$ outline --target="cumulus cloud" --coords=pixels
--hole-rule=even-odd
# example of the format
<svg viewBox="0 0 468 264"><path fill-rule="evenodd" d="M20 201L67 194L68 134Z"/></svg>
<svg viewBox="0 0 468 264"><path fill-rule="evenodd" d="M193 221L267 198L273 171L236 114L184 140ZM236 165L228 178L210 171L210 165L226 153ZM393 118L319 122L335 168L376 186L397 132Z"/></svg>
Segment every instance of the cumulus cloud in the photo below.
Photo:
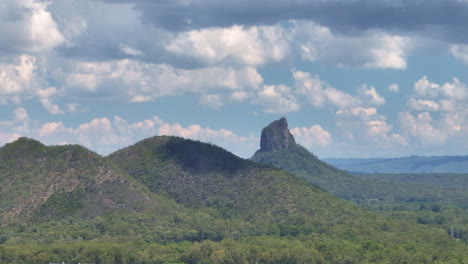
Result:
<svg viewBox="0 0 468 264"><path fill-rule="evenodd" d="M453 135L453 133L457 131L457 126L454 130L450 127L444 127L442 126L444 122L437 121L436 122L428 112L424 112L414 115L410 113L406 112L402 112L399 116L399 120L402 130L406 134L411 137L418 142L424 145L429 145L434 144L439 145L445 143L449 136Z"/></svg>
<svg viewBox="0 0 468 264"><path fill-rule="evenodd" d="M317 147L326 147L332 143L332 138L331 133L325 130L319 125L314 125L309 128L305 127L297 127L290 130L293 135L298 143L310 149Z"/></svg>
<svg viewBox="0 0 468 264"><path fill-rule="evenodd" d="M369 87L366 85L362 86L358 91L357 95L353 95L335 88L323 81L316 75L312 75L307 72L297 71L293 71L293 76L295 83L296 93L302 97L314 107L321 107L332 106L336 108L342 109L351 107L364 105L365 106L379 106L385 104L385 99L376 91L375 87Z"/></svg>
<svg viewBox="0 0 468 264"><path fill-rule="evenodd" d="M4 121L0 121L0 144L4 144L12 141L22 136L32 137L45 143L53 145L58 144L81 144L101 154L107 154L134 143L139 140L156 135L173 135L216 144L244 157L250 156L255 150L259 139L252 136L248 137L240 136L229 130L221 128L219 129L212 129L195 124L185 127L177 123L168 123L155 116L153 118L133 123L130 123L126 120L120 117L109 118L105 117L92 119L91 121L81 124L76 127L69 127L62 122L43 122L31 120L27 112L24 108L17 108L14 112L11 120Z"/></svg>
<svg viewBox="0 0 468 264"><path fill-rule="evenodd" d="M314 76L309 73L300 71L293 71L293 77L295 81L296 93L303 97L312 105L316 107L322 107L329 104L338 107L347 107L351 105L355 104L356 98L349 94L342 91L336 89L332 87L325 82L321 80L318 76Z"/></svg>
<svg viewBox="0 0 468 264"><path fill-rule="evenodd" d="M64 43L66 39L62 34L48 9L48 3L31 0L12 1L8 0L0 2L0 34L2 37L0 44L0 54L8 55L15 54L17 55L25 53L48 51Z"/></svg>
<svg viewBox="0 0 468 264"><path fill-rule="evenodd" d="M463 103L466 98L468 94L468 86L460 81L458 78L453 78L452 82L447 82L441 85L430 81L427 76L423 76L422 78L415 82L414 87L414 92L413 97L409 100L410 107L419 104L425 103L426 106L431 105L431 110L436 110L441 109L441 110L453 108L449 106L458 104ZM439 104L445 106L440 108L434 105ZM415 110L420 110L417 106ZM428 100L432 100L431 102ZM439 103L435 102L438 101Z"/></svg>
<svg viewBox="0 0 468 264"><path fill-rule="evenodd" d="M408 102L408 106L411 110L422 111L438 111L440 108L439 104L434 101L430 100L424 100L420 99L410 98Z"/></svg>
<svg viewBox="0 0 468 264"><path fill-rule="evenodd" d="M437 146L444 144L454 144L463 145L464 139L468 134L468 105L466 101L466 96L468 92L468 86L456 78L449 82L441 84L430 81L427 76L423 76L422 78L415 82L413 95L408 99L407 106L407 110L400 113L398 121L400 128L402 134L419 145L424 147Z"/></svg>
<svg viewBox="0 0 468 264"><path fill-rule="evenodd" d="M303 59L311 61L318 61L327 66L344 67L352 67L375 68L406 69L407 65L406 60L407 54L411 47L411 42L409 38L403 36L395 35L379 31L369 31L357 36L341 35L332 33L329 28L311 22L303 21L294 22L294 38Z"/></svg>
<svg viewBox="0 0 468 264"><path fill-rule="evenodd" d="M139 102L150 101L163 96L174 96L188 94L200 94L215 90L233 91L258 89L264 80L255 68L247 67L238 69L227 67L212 67L196 69L179 69L167 64L152 64L130 59L124 59L110 62L83 62L69 61L65 67L56 70L52 75L55 81L63 83L68 93L73 95L114 98L130 102Z"/></svg>
<svg viewBox="0 0 468 264"><path fill-rule="evenodd" d="M256 104L262 105L265 109L264 111L267 113L285 113L297 111L300 109L300 105L296 101L295 95L292 95L292 91L290 87L283 85L265 85L262 90L258 92L256 98L252 102Z"/></svg>
<svg viewBox="0 0 468 264"><path fill-rule="evenodd" d="M6 63L0 64L0 96L6 100L8 96L19 96L25 93L33 91L35 88L37 89L39 85L38 77L36 73L36 59L34 56L26 55L21 55L16 58L14 62L10 64Z"/></svg>
<svg viewBox="0 0 468 264"><path fill-rule="evenodd" d="M376 90L375 87L364 85L359 90L362 100L371 105L380 106L384 104L385 104L385 100L383 96L379 95Z"/></svg>
<svg viewBox="0 0 468 264"><path fill-rule="evenodd" d="M392 138L389 134L393 127L392 125L387 123L386 117L378 113L376 108L353 107L348 109L339 110L336 112L337 120L337 125L343 132L347 136L349 140L357 142L367 142L369 141L378 143L382 145L387 145L391 143Z"/></svg>
<svg viewBox="0 0 468 264"><path fill-rule="evenodd" d="M290 47L286 30L279 25L271 26L254 26L247 28L235 25L227 28L209 28L181 33L174 38L165 48L169 51L181 55L196 58L210 64L228 63L232 64L249 65L261 65L270 62L276 62L284 60L290 52Z"/></svg>

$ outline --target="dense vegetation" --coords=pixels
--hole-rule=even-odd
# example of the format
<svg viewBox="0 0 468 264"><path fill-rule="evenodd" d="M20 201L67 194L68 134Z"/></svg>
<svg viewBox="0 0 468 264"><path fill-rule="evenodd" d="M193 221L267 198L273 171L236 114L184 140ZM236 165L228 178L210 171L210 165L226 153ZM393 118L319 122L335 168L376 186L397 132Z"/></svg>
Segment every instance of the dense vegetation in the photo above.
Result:
<svg viewBox="0 0 468 264"><path fill-rule="evenodd" d="M294 175L273 167L242 159L218 147L200 142L171 137L155 137L140 142L104 158L79 146L46 147L38 142L24 138L0 148L0 214L2 221L0 228L0 263L47 263L51 262L82 263L462 263L468 259L468 246L449 237L446 230L436 226L416 224L412 219L395 220L388 216L382 216L340 199ZM335 168L324 164L331 174ZM351 180L355 177L342 173Z"/></svg>
<svg viewBox="0 0 468 264"><path fill-rule="evenodd" d="M396 188L387 191L387 197L392 197L391 200L368 201L366 206L385 214L390 215L396 218L409 219L418 223L440 227L446 229L448 234L452 235L468 244L468 174L365 174L363 175L356 175L363 179L396 185Z"/></svg>
<svg viewBox="0 0 468 264"><path fill-rule="evenodd" d="M464 174L366 174L352 175L339 171L339 173L328 173L330 166L319 160L304 148L299 145L294 148L280 150L269 152L256 153L252 159L263 163L277 166L295 174L309 182L320 186L339 197L352 201L363 207L368 208L388 216L395 218L407 220L417 223L437 227L447 231L447 235L452 235L452 226L455 238L468 242L468 175Z"/></svg>

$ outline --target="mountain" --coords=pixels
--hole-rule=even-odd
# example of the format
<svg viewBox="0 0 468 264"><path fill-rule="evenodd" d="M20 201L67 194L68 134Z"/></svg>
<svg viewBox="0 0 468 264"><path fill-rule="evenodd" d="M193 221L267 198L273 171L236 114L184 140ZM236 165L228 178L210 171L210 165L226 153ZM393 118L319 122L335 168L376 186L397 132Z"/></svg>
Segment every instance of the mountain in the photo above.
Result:
<svg viewBox="0 0 468 264"><path fill-rule="evenodd" d="M360 159L352 158L348 159L342 158L329 158L323 160L326 162L341 169L355 173L468 173L468 156L435 156L431 157L415 156L408 156L410 157L392 158L380 158Z"/></svg>
<svg viewBox="0 0 468 264"><path fill-rule="evenodd" d="M266 263L422 263L458 261L468 259L466 244L451 239L446 230L393 219L361 208L350 202L342 200L294 175L278 168L240 158L221 148L210 144L176 137L160 136L148 138L104 158L78 145L46 146L35 140L23 138L0 148L0 213L2 220L0 227L0 263ZM319 163L329 170L336 171L333 167ZM296 149L292 144L280 145L284 147Z"/></svg>
<svg viewBox="0 0 468 264"><path fill-rule="evenodd" d="M0 149L0 218L2 223L23 222L27 219L33 218L45 220L66 217L92 218L112 212L127 213L142 213L155 206L154 196L142 185L130 177L118 167L101 156L78 145L56 146L48 147L35 140L26 138L20 138L16 141L8 144Z"/></svg>
<svg viewBox="0 0 468 264"><path fill-rule="evenodd" d="M346 172L330 165L322 161L303 147L295 143L294 137L289 131L287 121L284 117L271 123L262 130L261 147L253 156L251 160L284 169L296 175L310 183L325 189L338 196L347 199L351 199L367 185L365 181ZM288 137L269 137L263 135L288 135ZM277 146L273 148L268 148L262 147L272 145Z"/></svg>
<svg viewBox="0 0 468 264"><path fill-rule="evenodd" d="M261 147L258 151L259 153L263 152L267 152L284 149L292 148L296 146L296 143L293 135L289 132L287 121L285 117L273 122L263 129L262 128L260 146Z"/></svg>
<svg viewBox="0 0 468 264"><path fill-rule="evenodd" d="M391 205L404 203L411 201L415 203L426 204L442 201L460 205L460 200L466 197L462 190L455 190L452 188L443 188L439 181L434 180L434 178L440 178L441 175L421 175L416 178L420 181L410 180L416 177L412 176L402 177L395 177L380 175L368 175L368 178L361 175L352 175L342 170L332 166L320 160L305 148L297 144L291 144L294 140L289 139L281 144L276 142L281 138L274 138L276 146L285 146L267 149L260 148L251 159L254 161L278 167L294 174L308 182L324 189L341 198L352 201L360 205L366 206L370 206L375 209L385 208ZM262 133L285 135L289 133L288 126L285 118L273 122L262 130ZM450 178L454 182L460 182L460 178L467 178L462 176L456 177L452 174ZM271 137L262 137L262 140L268 141ZM269 142L263 142L263 145L272 145ZM429 179L436 184L424 184L429 183ZM446 174L445 179L449 178Z"/></svg>
<svg viewBox="0 0 468 264"><path fill-rule="evenodd" d="M295 175L278 168L240 158L221 148L210 144L170 136L158 136L144 140L110 155L109 158L133 177L144 184L154 193L171 198L187 207L205 212L220 221L211 223L205 220L204 238L219 240L261 236L264 242L273 236L283 239L301 238L309 244L309 250L318 249L318 254L323 256L324 263L398 262L423 262L442 254L438 249L432 252L423 250L423 244L432 249L437 248L431 241L446 241L448 236L444 230L391 219L363 209L350 202L335 197L323 189L308 183ZM356 178L322 162L302 148L294 145L276 142L280 144L265 144L274 148L273 153L297 153L293 158L302 158L302 162L314 161L307 169L321 171L315 174L325 181L325 176L319 174L325 172L339 180ZM414 242L418 240L418 251L400 259L389 257ZM381 256L374 255L366 249L370 240L376 248L385 249L387 253L377 250ZM312 263L319 260L298 262L297 258L302 254L292 254L294 260L283 260L273 263ZM271 133L290 141L288 133ZM331 253L331 244L341 246ZM270 152L260 151L255 155L264 155ZM273 128L284 127L273 124ZM263 138L272 138L277 141L277 136ZM362 252L355 251L359 247Z"/></svg>
<svg viewBox="0 0 468 264"><path fill-rule="evenodd" d="M325 208L334 204L340 204L344 206L335 212L355 210L353 206L344 204L324 191L311 185L305 184L295 176L279 169L240 158L222 148L208 144L176 137L163 136L146 139L134 145L111 154L109 158L117 164L130 175L147 186L152 191L161 195L168 195L177 202L192 208L213 208L221 210L226 217L230 215L247 219L255 219L261 217L286 217L291 214L311 215L318 214L322 216L329 215L329 210Z"/></svg>

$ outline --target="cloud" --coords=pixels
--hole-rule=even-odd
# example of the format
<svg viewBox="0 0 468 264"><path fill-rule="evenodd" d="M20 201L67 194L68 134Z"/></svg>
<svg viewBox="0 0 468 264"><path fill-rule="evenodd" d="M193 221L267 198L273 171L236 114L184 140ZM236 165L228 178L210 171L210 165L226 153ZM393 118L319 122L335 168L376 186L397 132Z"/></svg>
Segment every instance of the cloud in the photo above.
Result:
<svg viewBox="0 0 468 264"><path fill-rule="evenodd" d="M280 25L270 26L254 26L247 28L237 25L225 28L210 28L180 33L166 46L167 50L176 54L198 59L208 64L215 65L220 63L224 63L246 65L261 65L270 62L278 62L283 60L290 54L290 45L286 31Z"/></svg>
<svg viewBox="0 0 468 264"><path fill-rule="evenodd" d="M316 75L314 76L307 72L293 70L293 76L295 83L295 93L302 97L314 107L324 107L331 106L336 108L343 109L355 106L379 106L385 104L385 99L377 93L375 87L369 87L365 85L360 88L357 95L353 95L337 89L323 81Z"/></svg>
<svg viewBox="0 0 468 264"><path fill-rule="evenodd" d="M53 103L49 98L42 98L41 97L40 102L45 109L51 114L53 115L64 114L64 112L58 105Z"/></svg>
<svg viewBox="0 0 468 264"><path fill-rule="evenodd" d="M36 74L36 58L32 56L26 55L18 56L12 64L0 64L0 96L6 98L6 96L11 96L20 95L34 89L38 87L38 78Z"/></svg>
<svg viewBox="0 0 468 264"><path fill-rule="evenodd" d="M447 82L442 85L429 81L427 76L424 76L414 83L414 93L412 97L409 101L410 108L417 110L423 110L419 105L424 105L432 110L450 110L456 105L465 104L464 101L467 97L468 93L468 86L460 81L458 78L453 78L452 82ZM437 107L436 105L442 105L442 107Z"/></svg>
<svg viewBox="0 0 468 264"><path fill-rule="evenodd" d="M411 110L422 111L438 111L440 108L439 104L434 101L430 100L424 100L420 99L410 98L408 102L408 106Z"/></svg>
<svg viewBox="0 0 468 264"><path fill-rule="evenodd" d="M261 86L263 79L256 69L251 67L241 68L219 67L211 67L196 69L179 69L167 64L152 64L130 59L124 59L110 62L85 62L69 61L51 74L55 82L64 83L65 92L69 95L77 95L83 97L103 98L131 102L139 102L150 101L163 96L178 96L188 94L202 94L217 90L231 91L256 90Z"/></svg>
<svg viewBox="0 0 468 264"><path fill-rule="evenodd" d="M64 43L65 38L60 31L48 8L48 3L31 0L27 0L15 1L8 0L0 2L0 34L2 37L0 44L0 54L11 56L11 54L19 55L25 53L48 51Z"/></svg>
<svg viewBox="0 0 468 264"><path fill-rule="evenodd" d="M400 88L398 84L394 83L390 85L389 85L387 89L391 92L398 93L400 90Z"/></svg>
<svg viewBox="0 0 468 264"><path fill-rule="evenodd" d="M406 69L407 65L406 59L408 51L411 49L411 40L405 36L393 35L380 31L369 31L353 36L332 33L328 27L322 26L312 22L302 21L294 22L294 41L297 45L302 59L312 61L318 61L326 66L339 67L353 67L391 69Z"/></svg>
<svg viewBox="0 0 468 264"><path fill-rule="evenodd" d="M437 1L392 1L388 0L376 1L369 0L343 1L336 0L328 1L316 0L308 1L296 0L292 1L280 0L267 4L263 1L254 1L240 0L227 3L214 0L194 1L166 1L104 0L108 2L125 2L135 4L135 8L143 12L143 19L147 22L174 31L184 31L188 29L211 27L224 27L236 24L250 25L263 24L275 24L281 21L296 19L312 20L342 32L350 32L372 28L416 32L446 36L463 40L463 36L456 36L460 29L466 28L467 24L464 17L468 9L466 2L457 0ZM440 14L451 14L451 16L440 16Z"/></svg>
<svg viewBox="0 0 468 264"><path fill-rule="evenodd" d="M385 98L378 94L375 88L376 87L368 87L366 84L359 89L359 92L363 101L371 105L380 106L384 104L385 104Z"/></svg>
<svg viewBox="0 0 468 264"><path fill-rule="evenodd" d="M416 141L425 145L434 144L439 145L444 144L450 134L451 130L446 130L441 127L437 127L437 125L433 124L434 121L431 115L427 112L423 112L416 115L411 114L406 112L399 113L399 122L401 127L405 134L412 137Z"/></svg>
<svg viewBox="0 0 468 264"><path fill-rule="evenodd" d="M399 113L398 121L401 133L416 145L426 148L443 145L454 145L454 148L459 148L464 145L465 139L468 134L468 105L466 98L468 91L467 85L461 82L456 77L450 82L442 84L435 83L430 81L427 76L423 76L422 78L415 82L413 95L408 100L406 110Z"/></svg>
<svg viewBox="0 0 468 264"><path fill-rule="evenodd" d="M321 80L320 80L319 76L314 76L307 72L297 71L293 71L293 77L295 82L296 92L298 95L302 96L312 105L316 107L323 107L327 105L331 105L337 107L347 107L354 104L356 99L351 95L336 89L332 87L328 84Z"/></svg>
<svg viewBox="0 0 468 264"><path fill-rule="evenodd" d="M262 105L265 109L265 113L285 113L297 111L300 109L300 105L296 101L296 99L292 92L291 88L287 86L283 85L265 85L262 90L257 93L256 98L251 103Z"/></svg>
<svg viewBox="0 0 468 264"><path fill-rule="evenodd" d="M382 146L390 144L392 138L390 134L393 127L392 125L387 123L386 117L378 113L376 108L353 107L353 108L340 110L336 112L337 122L337 127L340 128L348 139L355 142L375 142Z"/></svg>
<svg viewBox="0 0 468 264"><path fill-rule="evenodd" d="M224 105L221 95L209 94L205 94L207 95L202 95L199 101L199 104L206 106L213 109L218 109Z"/></svg>
<svg viewBox="0 0 468 264"><path fill-rule="evenodd" d="M165 122L155 115L152 119L147 119L134 123L130 123L126 120L116 115L113 119L105 117L92 119L91 121L81 124L74 128L68 126L62 122L47 122L43 123L35 120L31 120L27 112L24 108L17 108L14 112L11 120L5 121L0 121L0 144L4 144L12 141L22 136L32 137L50 145L60 144L81 144L101 154L107 154L134 143L145 138L157 135L171 135L214 143L227 149L243 157L250 157L255 150L258 144L259 138L251 136L249 137L240 136L229 130L221 128L217 129L207 128L197 124L190 125L185 127L177 123L169 123Z"/></svg>
<svg viewBox="0 0 468 264"><path fill-rule="evenodd" d="M291 129L291 132L294 136L297 142L302 145L310 149L317 147L326 147L332 143L332 138L331 133L325 130L319 125L314 125L309 128L305 127L298 127Z"/></svg>
<svg viewBox="0 0 468 264"><path fill-rule="evenodd" d="M24 99L37 98L43 107L51 114L62 114L65 112L56 104L54 104L52 98L60 95L62 92L53 87L47 87L47 83L44 79L39 70L40 66L37 61L36 57L24 54L16 57L12 63L0 63L0 103L6 104L11 102L19 105Z"/></svg>
<svg viewBox="0 0 468 264"><path fill-rule="evenodd" d="M468 45L451 45L450 47L450 51L452 55L453 56L457 59L466 64L468 64Z"/></svg>
<svg viewBox="0 0 468 264"><path fill-rule="evenodd" d="M424 76L416 82L415 81L414 89L416 96L420 97L431 98L436 98L441 96L450 98L463 100L467 95L467 88L466 84L460 82L458 78L453 78L452 83L445 83L442 85L435 83L430 82L427 77L428 76Z"/></svg>

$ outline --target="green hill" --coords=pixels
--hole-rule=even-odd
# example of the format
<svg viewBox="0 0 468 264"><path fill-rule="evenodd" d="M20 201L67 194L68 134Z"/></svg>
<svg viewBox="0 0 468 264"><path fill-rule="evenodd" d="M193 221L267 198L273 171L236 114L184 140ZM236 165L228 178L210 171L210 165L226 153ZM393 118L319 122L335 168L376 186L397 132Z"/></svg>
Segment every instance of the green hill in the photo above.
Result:
<svg viewBox="0 0 468 264"><path fill-rule="evenodd" d="M222 218L233 229L238 230L238 236L232 237L226 227L216 230L216 226L211 226L211 232L221 232L219 238L238 238L254 236L280 237L289 239L302 237L306 241L313 241L315 250L324 242L343 246L342 251L335 256L343 261L349 255L365 254L356 262L371 261L364 255L369 253L363 245L370 241L385 252L378 250L381 255L378 262L390 261L394 254L410 254L414 262L422 262L445 255L439 242L453 244L443 229L433 229L403 221L392 220L360 208L352 203L337 198L320 188L312 185L294 175L279 169L242 159L218 147L209 144L173 137L153 137L111 154L110 158L136 179L145 184L152 191L158 194L167 196L188 207L209 212L211 216ZM318 250L322 257L330 252L328 247L325 251ZM406 253L405 247L413 247L414 253ZM334 167L323 164L324 168L334 172ZM357 254L357 247L364 251ZM332 257L323 258L331 262ZM419 245L415 246L413 241L418 241ZM433 248L427 252L424 247ZM346 174L342 172L345 177L353 177Z"/></svg>
<svg viewBox="0 0 468 264"><path fill-rule="evenodd" d="M251 160L283 169L294 174L308 182L324 189L339 197L359 203L365 202L369 199L374 199L381 196L382 189L394 188L397 184L386 183L375 181L367 181L336 168L322 161L302 146L296 144L293 137L290 133L286 118L281 119L273 122L262 130L262 138L261 147L253 156ZM288 144L280 143L282 138L289 133ZM269 146L274 145L275 147L266 148L263 146ZM264 135L280 135L274 137Z"/></svg>
<svg viewBox="0 0 468 264"><path fill-rule="evenodd" d="M145 188L129 177L117 167L110 162L96 154L80 146L75 145L47 147L35 140L24 138L15 141L0 148L0 206L1 210L0 217L3 223L12 222L32 217L38 217L46 219L53 219L68 216L90 218L113 211L118 211L130 213L140 213L152 207L155 202L149 197L149 193Z"/></svg>
<svg viewBox="0 0 468 264"><path fill-rule="evenodd" d="M468 258L467 246L450 238L444 230L381 216L340 199L284 170L240 158L219 147L210 144L174 137L153 137L116 152L105 158L79 146L46 146L36 141L24 138L0 148L0 188L2 225L0 225L0 263L43 263L56 262L79 263L338 263L461 263Z"/></svg>

